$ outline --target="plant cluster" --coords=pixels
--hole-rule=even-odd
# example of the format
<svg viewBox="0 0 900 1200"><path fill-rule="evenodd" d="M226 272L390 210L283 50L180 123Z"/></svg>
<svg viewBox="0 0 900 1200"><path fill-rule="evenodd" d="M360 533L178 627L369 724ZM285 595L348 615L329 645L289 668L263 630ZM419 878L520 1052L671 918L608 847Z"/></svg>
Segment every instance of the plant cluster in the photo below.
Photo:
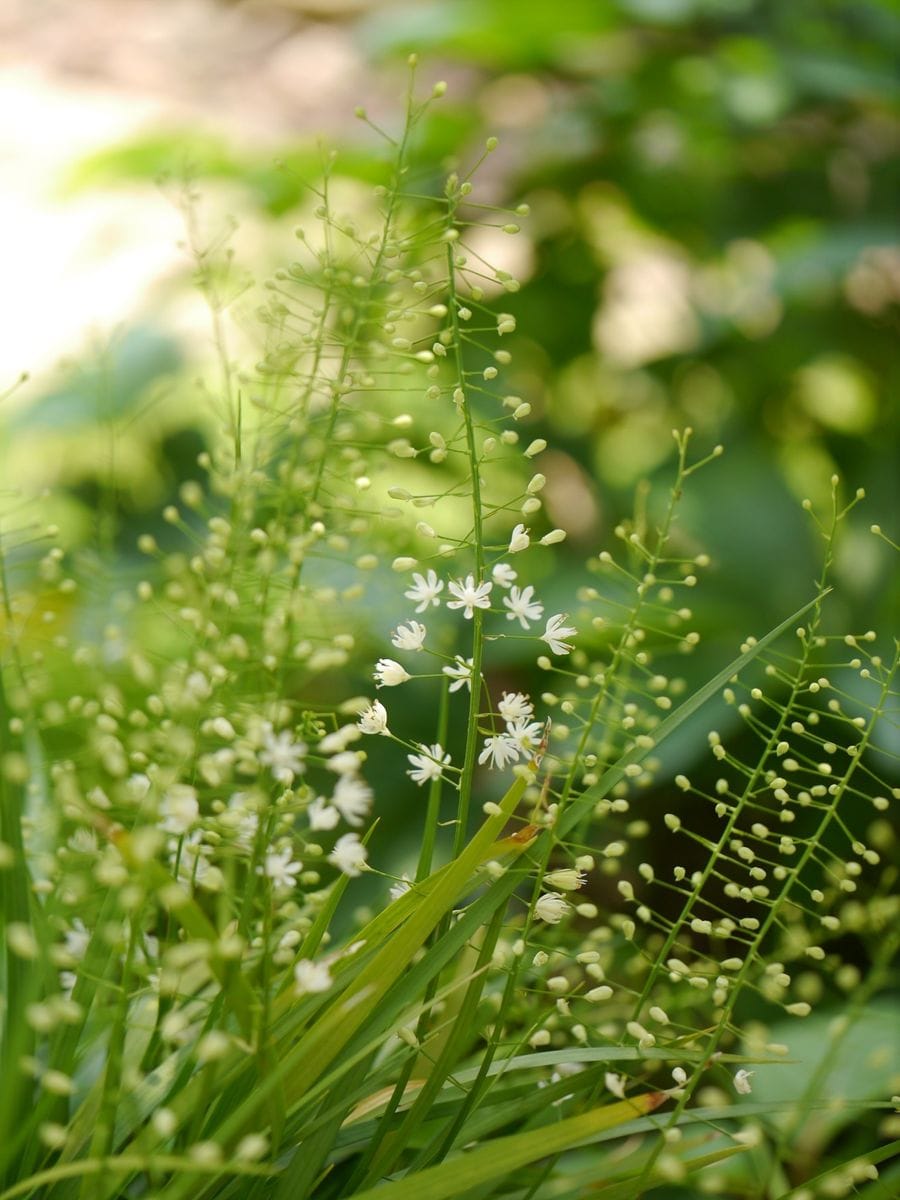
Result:
<svg viewBox="0 0 900 1200"><path fill-rule="evenodd" d="M225 316L234 267L190 226L197 281L211 305L220 376L213 393L224 431L164 516L168 535L141 537L142 571L112 595L104 629L79 624L78 593L111 586L109 561L71 561L52 533L6 516L2 533L0 900L3 973L0 1197L401 1197L638 1195L692 1178L715 1195L730 1194L735 1161L751 1154L770 1195L843 1195L877 1174L896 1132L889 1093L856 1102L863 1146L794 1177L796 1138L828 1104L828 1067L872 998L889 989L898 939L892 868L897 652L868 631L836 632L829 613L831 552L847 509L834 480L832 512L817 515L825 565L807 606L765 635L748 639L714 679L690 691L678 669L699 639L689 601L709 560L677 523L682 490L722 449L692 454L690 430L676 433L677 462L668 498L641 496L633 519L615 530L621 548L592 556L577 595L555 602L551 548L566 536L543 517L542 438L528 438L530 404L502 386L516 322L502 307L517 282L482 259L473 234L488 225L513 238L526 214L477 203L471 171L453 170L439 191L415 161L415 130L444 87L419 102L410 83L405 130L388 143L392 176L377 192L379 222L335 204L327 163L295 259L267 282L260 361L242 370L231 361ZM370 766L377 750L421 798L416 869L393 876ZM829 1007L839 1012L817 1072L790 1102L757 1101L757 1076L785 1069L793 1044L774 1032ZM707 732L714 786L669 771L665 754L719 700L717 727ZM504 674L510 638L525 642L544 686L527 694ZM350 907L360 877L379 881L367 911ZM341 681L356 669L361 695L340 694ZM370 614L392 614L377 645Z"/></svg>

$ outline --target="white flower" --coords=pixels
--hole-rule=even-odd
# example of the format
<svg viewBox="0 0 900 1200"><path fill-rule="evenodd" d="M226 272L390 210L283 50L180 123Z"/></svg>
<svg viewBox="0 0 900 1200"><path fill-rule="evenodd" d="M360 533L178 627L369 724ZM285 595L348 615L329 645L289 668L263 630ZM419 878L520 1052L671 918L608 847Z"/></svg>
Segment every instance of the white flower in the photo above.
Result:
<svg viewBox="0 0 900 1200"><path fill-rule="evenodd" d="M305 994L320 993L328 990L333 981L328 966L304 959L297 962L294 967L295 989L298 994Z"/></svg>
<svg viewBox="0 0 900 1200"><path fill-rule="evenodd" d="M512 585L508 596L503 597L503 603L510 611L506 614L508 620L518 619L523 629L528 629L530 621L540 620L543 614L544 608L540 602L532 600L534 588L530 585L522 589Z"/></svg>
<svg viewBox="0 0 900 1200"><path fill-rule="evenodd" d="M379 659L376 664L375 672L373 674L377 687L388 686L397 686L412 678L399 663L391 659Z"/></svg>
<svg viewBox="0 0 900 1200"><path fill-rule="evenodd" d="M526 550L530 543L530 537L528 531L523 524L517 524L514 528L510 540L508 550L509 553L517 553Z"/></svg>
<svg viewBox="0 0 900 1200"><path fill-rule="evenodd" d="M458 691L464 684L471 692L471 684L473 659L464 659L456 654L454 664L442 667L442 672L454 681L449 688L450 693Z"/></svg>
<svg viewBox="0 0 900 1200"><path fill-rule="evenodd" d="M350 825L359 826L370 811L372 799L372 789L361 779L351 775L343 775L339 779L330 802Z"/></svg>
<svg viewBox="0 0 900 1200"><path fill-rule="evenodd" d="M490 736L485 739L485 745L478 760L482 765L490 759L490 766L502 769L508 764L518 760L520 753L520 747L505 733Z"/></svg>
<svg viewBox="0 0 900 1200"><path fill-rule="evenodd" d="M387 713L383 704L376 700L359 716L358 727L364 734L389 734L387 723Z"/></svg>
<svg viewBox="0 0 900 1200"><path fill-rule="evenodd" d="M316 831L334 829L340 819L340 813L321 796L315 798L309 805L307 809L307 817L309 821L310 829Z"/></svg>
<svg viewBox="0 0 900 1200"><path fill-rule="evenodd" d="M409 754L407 757L413 769L406 772L420 787L425 783L440 777L444 766L450 765L451 759L449 753L445 753L439 743L429 746L418 743L421 754Z"/></svg>
<svg viewBox="0 0 900 1200"><path fill-rule="evenodd" d="M195 789L189 785L173 784L166 791L160 803L159 812L162 819L162 828L165 832L180 836L185 834L199 819L199 806Z"/></svg>
<svg viewBox="0 0 900 1200"><path fill-rule="evenodd" d="M307 752L307 747L303 742L295 741L289 731L285 730L275 735L271 725L266 725L264 732L264 749L260 752L259 759L262 764L269 767L275 780L287 786L291 784L295 776L303 772L305 767L302 761Z"/></svg>
<svg viewBox="0 0 900 1200"><path fill-rule="evenodd" d="M317 749L321 754L331 754L345 750L350 743L359 739L360 731L358 725L347 724L326 735L319 741Z"/></svg>
<svg viewBox="0 0 900 1200"><path fill-rule="evenodd" d="M543 723L530 721L526 718L507 723L507 736L520 750L526 754L536 749L540 744L543 738L545 728Z"/></svg>
<svg viewBox="0 0 900 1200"><path fill-rule="evenodd" d="M449 581L449 591L457 598L451 601L447 600L447 607L451 609L463 609L465 619L472 619L475 608L486 609L490 607L489 595L493 587L491 582L483 582L476 585L474 576L470 574L463 580Z"/></svg>
<svg viewBox="0 0 900 1200"><path fill-rule="evenodd" d="M138 802L146 797L151 787L151 781L147 775L142 773L137 773L131 775L126 782L126 788L128 793L129 799Z"/></svg>
<svg viewBox="0 0 900 1200"><path fill-rule="evenodd" d="M396 900L411 890L411 881L405 873L401 878L394 883L389 889L389 893L391 900Z"/></svg>
<svg viewBox="0 0 900 1200"><path fill-rule="evenodd" d="M66 952L75 960L82 959L87 949L91 936L81 919L76 917L72 922L72 927L64 933Z"/></svg>
<svg viewBox="0 0 900 1200"><path fill-rule="evenodd" d="M567 654L574 648L561 639L575 635L577 632L576 628L564 626L567 614L556 614L547 620L545 632L541 636L541 640L545 640L553 654Z"/></svg>
<svg viewBox="0 0 900 1200"><path fill-rule="evenodd" d="M607 1089L614 1096L621 1100L625 1100L625 1088L627 1081L625 1077L608 1071L604 1076L604 1082Z"/></svg>
<svg viewBox="0 0 900 1200"><path fill-rule="evenodd" d="M366 868L367 852L355 833L348 833L338 839L331 853L328 857L328 861L349 877L357 877Z"/></svg>
<svg viewBox="0 0 900 1200"><path fill-rule="evenodd" d="M253 806L253 797L245 792L234 792L229 799L226 812L220 818L229 831L233 830L234 843L240 849L249 853L254 846L259 825L259 817Z"/></svg>
<svg viewBox="0 0 900 1200"><path fill-rule="evenodd" d="M492 569L492 577L494 582L500 587L506 588L510 587L517 578L517 572L505 563L498 563Z"/></svg>
<svg viewBox="0 0 900 1200"><path fill-rule="evenodd" d="M440 580L433 569L429 569L426 578L417 573L413 574L414 586L403 594L408 598L417 602L416 613L424 612L430 605L438 606L439 602L439 593L444 589L444 581Z"/></svg>
<svg viewBox="0 0 900 1200"><path fill-rule="evenodd" d="M274 851L271 846L265 857L264 873L273 883L276 889L290 889L294 887L296 882L295 876L302 870L303 863L292 859L292 849L288 847L280 851Z"/></svg>
<svg viewBox="0 0 900 1200"><path fill-rule="evenodd" d="M543 882L547 885L565 892L579 890L586 881L585 873L574 868L560 868L544 875Z"/></svg>
<svg viewBox="0 0 900 1200"><path fill-rule="evenodd" d="M96 831L79 826L69 838L67 843L70 849L79 854L95 854L98 849L98 841Z"/></svg>
<svg viewBox="0 0 900 1200"><path fill-rule="evenodd" d="M401 624L392 632L391 642L394 647L401 650L417 651L422 649L427 630L426 626L414 620L410 620L407 625Z"/></svg>
<svg viewBox="0 0 900 1200"><path fill-rule="evenodd" d="M361 753L354 751L344 751L330 757L325 765L328 769L337 774L342 775L353 774L359 771L362 760Z"/></svg>
<svg viewBox="0 0 900 1200"><path fill-rule="evenodd" d="M549 892L541 895L535 906L535 916L540 920L550 924L558 924L570 909L570 905L560 893Z"/></svg>
<svg viewBox="0 0 900 1200"><path fill-rule="evenodd" d="M755 1072L740 1069L735 1072L734 1081L735 1091L740 1094L751 1094L752 1090L750 1079Z"/></svg>
<svg viewBox="0 0 900 1200"><path fill-rule="evenodd" d="M527 695L519 692L513 693L503 692L497 708L498 713L506 722L510 723L533 716L534 708Z"/></svg>

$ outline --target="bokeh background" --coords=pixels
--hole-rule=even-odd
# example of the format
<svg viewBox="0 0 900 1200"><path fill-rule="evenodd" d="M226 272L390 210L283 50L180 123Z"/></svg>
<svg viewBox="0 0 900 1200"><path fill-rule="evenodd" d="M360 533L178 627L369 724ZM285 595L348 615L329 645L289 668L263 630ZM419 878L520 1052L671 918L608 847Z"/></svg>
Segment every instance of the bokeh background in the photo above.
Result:
<svg viewBox="0 0 900 1200"><path fill-rule="evenodd" d="M177 179L189 173L201 198L203 237L229 236L234 252L231 352L250 361L262 340L253 315L266 273L291 257L292 231L328 147L338 151L334 176L354 203L364 204L382 170L382 146L353 110L363 103L374 121L398 128L411 50L420 54L422 87L444 78L450 87L423 130L419 160L448 169L476 158L489 133L501 139L480 175L481 198L532 208L518 238L483 230L482 253L523 283L497 303L519 319L508 388L533 404L529 435L546 437L552 448L542 459L549 519L571 531L547 583L549 611L565 607L588 555L609 544L644 479L660 490L672 471L672 427L691 424L700 454L723 442L726 454L692 481L680 520L693 545L713 558L693 608L702 643L683 669L688 680L705 678L731 657L744 634L762 632L809 598L821 547L800 500L828 509L834 472L844 498L865 487L839 545L834 623L859 631L891 621L899 601L889 550L868 529L875 520L896 537L900 286L900 13L892 0L516 0L7 0L0 10L2 321L0 391L26 369L32 376L0 404L0 482L8 503L43 494L41 520L58 523L65 546L88 555L101 543L125 580L138 561L136 543L195 470L214 423L198 380L213 360L209 315L195 288ZM540 692L525 661L506 664L516 685ZM396 614L373 614L373 658ZM335 684L335 694L367 690L362 676ZM94 592L98 629L106 618L108 594Z"/></svg>

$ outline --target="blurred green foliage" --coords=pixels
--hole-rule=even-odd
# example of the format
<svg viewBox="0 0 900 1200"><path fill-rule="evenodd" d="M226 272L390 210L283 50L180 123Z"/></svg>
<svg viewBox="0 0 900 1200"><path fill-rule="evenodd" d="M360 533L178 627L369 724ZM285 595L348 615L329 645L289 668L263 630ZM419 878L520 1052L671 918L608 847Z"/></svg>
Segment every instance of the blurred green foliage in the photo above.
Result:
<svg viewBox="0 0 900 1200"><path fill-rule="evenodd" d="M708 625L753 627L775 618L805 596L818 552L811 525L796 512L799 498L827 504L832 472L870 495L845 541L839 570L861 601L849 623L871 623L872 596L882 595L887 614L895 602L880 549L866 534L870 521L888 522L897 508L898 367L895 349L900 303L900 258L896 201L900 191L900 82L896 70L900 16L894 3L742 0L573 0L560 8L537 0L457 0L371 5L362 17L344 16L349 33L390 78L409 52L419 52L427 78L448 77L449 94L423 135L419 160L469 163L486 133L498 133L502 146L482 173L480 189L499 204L527 200L532 210L518 239L486 238L482 249L523 281L520 292L501 301L520 321L509 387L534 405L536 429L556 447L547 495L551 518L568 518L576 556L599 545L628 510L637 481L666 471L673 425L692 424L705 445L724 442L727 456L695 482L687 528L714 556L719 567L706 599ZM126 179L149 179L189 163L196 178L236 182L264 213L291 214L303 206L323 157L314 145L285 146L278 156L229 144L223 135L166 129L91 157L69 182L79 188ZM335 171L368 184L381 179L380 146L348 113L348 132Z"/></svg>

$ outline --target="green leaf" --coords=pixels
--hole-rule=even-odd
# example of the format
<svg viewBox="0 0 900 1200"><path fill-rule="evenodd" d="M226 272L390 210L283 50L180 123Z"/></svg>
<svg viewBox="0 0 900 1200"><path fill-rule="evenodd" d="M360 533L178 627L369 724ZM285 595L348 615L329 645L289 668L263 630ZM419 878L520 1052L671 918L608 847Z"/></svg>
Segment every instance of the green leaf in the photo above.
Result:
<svg viewBox="0 0 900 1200"><path fill-rule="evenodd" d="M630 1121L636 1116L651 1112L667 1099L665 1093L649 1092L632 1099L601 1107L563 1120L556 1124L494 1140L483 1146L423 1171L359 1193L359 1200L414 1200L448 1200L486 1182L505 1177L522 1166L565 1150L599 1133Z"/></svg>

